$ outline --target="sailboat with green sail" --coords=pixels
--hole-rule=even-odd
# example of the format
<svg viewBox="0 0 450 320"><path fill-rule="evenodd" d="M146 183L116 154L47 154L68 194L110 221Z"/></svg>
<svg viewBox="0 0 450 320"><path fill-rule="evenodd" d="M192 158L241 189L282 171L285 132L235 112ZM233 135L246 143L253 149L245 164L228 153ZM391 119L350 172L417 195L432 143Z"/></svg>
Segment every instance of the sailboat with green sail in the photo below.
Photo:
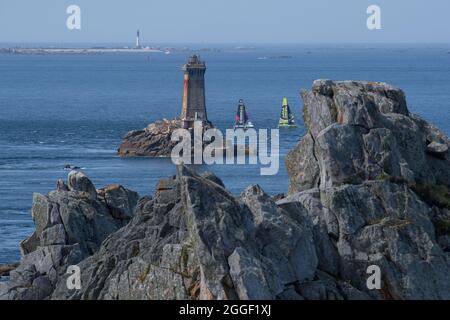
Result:
<svg viewBox="0 0 450 320"><path fill-rule="evenodd" d="M288 100L285 96L283 99L281 113L278 127L284 127L293 128L297 127L296 122L295 124L294 116L292 113L288 103Z"/></svg>

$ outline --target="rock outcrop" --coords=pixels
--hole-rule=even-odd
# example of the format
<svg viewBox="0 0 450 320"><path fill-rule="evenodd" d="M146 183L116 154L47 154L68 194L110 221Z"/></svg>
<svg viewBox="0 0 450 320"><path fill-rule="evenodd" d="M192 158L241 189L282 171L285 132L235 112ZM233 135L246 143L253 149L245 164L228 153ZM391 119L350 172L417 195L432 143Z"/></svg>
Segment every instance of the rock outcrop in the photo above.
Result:
<svg viewBox="0 0 450 320"><path fill-rule="evenodd" d="M375 180L385 175L428 184L448 185L450 181L449 161L446 161L449 141L438 129L428 124L424 120L408 111L404 94L401 90L382 83L345 81L339 82L320 80L314 82L312 91L303 91L302 96L305 104L304 111L304 120L309 132L297 147L290 153L286 162L290 177L290 193L306 190L319 187L323 189L344 184L357 184L367 180Z"/></svg>
<svg viewBox="0 0 450 320"><path fill-rule="evenodd" d="M122 157L137 157L141 156L156 157L170 157L172 149L178 143L171 141L172 133L176 130L182 128L182 123L178 120L168 120L164 119L151 124L146 128L142 130L133 130L126 134L118 150L118 154Z"/></svg>
<svg viewBox="0 0 450 320"><path fill-rule="evenodd" d="M238 198L230 194L220 179L211 173L198 174L182 165L177 167L177 175L158 182L154 197L144 197L136 203L137 195L119 185L97 190L82 173L71 172L67 183L58 182L57 190L46 196L35 196L32 210L37 232L22 244L23 258L19 267L11 273L11 282L0 285L0 298L9 299L347 299L450 299L450 168L447 156L449 141L440 131L408 111L404 94L401 90L382 83L316 81L311 92L303 92L305 120L308 132L286 159L291 181L288 196L270 197L257 185L248 187ZM67 289L69 265L77 265L81 271L81 289ZM378 267L381 275L381 289L367 287L368 267Z"/></svg>
<svg viewBox="0 0 450 320"><path fill-rule="evenodd" d="M1 278L2 277L8 277L11 271L12 271L18 267L20 265L17 263L12 263L8 264L1 264L0 267L0 280Z"/></svg>
<svg viewBox="0 0 450 320"><path fill-rule="evenodd" d="M134 130L127 133L123 139L118 151L119 156L124 157L171 157L172 149L180 142L171 140L174 131L183 128L182 121L177 119L172 120L162 119L164 120L159 120L149 125L144 130ZM202 125L202 131L204 132L214 126L209 122L204 122ZM203 149L208 143L202 141Z"/></svg>
<svg viewBox="0 0 450 320"><path fill-rule="evenodd" d="M63 282L55 293L55 298L108 299L272 299L288 291L284 286L313 279L317 264L317 260L310 228L302 225L300 217L292 218L280 208L257 186L247 189L238 200L225 190L213 175L202 177L184 167L179 167L178 175L165 181L166 188L156 193L154 199L144 198L139 202L135 217L129 224L106 240L99 252L78 265L83 271L84 290L69 292Z"/></svg>
<svg viewBox="0 0 450 320"><path fill-rule="evenodd" d="M384 83L318 80L314 82L312 91L303 91L304 117L308 132L295 149L288 154L286 162L290 178L289 196L277 203L281 206L303 205L318 231L315 240L317 244L331 242L333 250L324 255L319 265L330 274L347 280L360 290L366 285L361 282L367 266L376 265L381 268L383 277L383 290L371 294L378 298L409 299L450 299L449 265L450 207L450 162L447 158L449 139L437 129L408 111L404 93L400 90ZM328 251L318 249L323 254Z"/></svg>
<svg viewBox="0 0 450 320"><path fill-rule="evenodd" d="M97 252L102 242L111 234L127 224L130 220L138 200L138 194L116 185L97 190L89 179L81 172L73 171L69 173L67 183L61 180L57 182L57 189L46 196L36 193L33 198L32 217L36 228L34 233L20 244L22 255L22 260L19 266L14 270L10 271L10 282L6 284L0 284L0 298L7 299L43 299L49 297L69 265L76 265L85 258Z"/></svg>

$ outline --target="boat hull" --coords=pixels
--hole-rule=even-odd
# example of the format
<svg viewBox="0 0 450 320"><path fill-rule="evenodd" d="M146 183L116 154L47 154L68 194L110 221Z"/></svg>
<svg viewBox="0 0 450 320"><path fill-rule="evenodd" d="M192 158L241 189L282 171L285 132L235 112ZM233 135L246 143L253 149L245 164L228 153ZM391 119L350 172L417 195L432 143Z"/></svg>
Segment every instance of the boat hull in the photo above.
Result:
<svg viewBox="0 0 450 320"><path fill-rule="evenodd" d="M295 124L280 124L279 123L278 128L296 128L299 127Z"/></svg>

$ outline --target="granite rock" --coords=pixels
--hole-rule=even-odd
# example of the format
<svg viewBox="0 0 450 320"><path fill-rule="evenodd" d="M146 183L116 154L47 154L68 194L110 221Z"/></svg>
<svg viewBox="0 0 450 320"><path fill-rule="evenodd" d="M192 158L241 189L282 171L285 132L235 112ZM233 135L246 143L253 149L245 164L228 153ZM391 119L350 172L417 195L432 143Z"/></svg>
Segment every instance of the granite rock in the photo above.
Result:
<svg viewBox="0 0 450 320"><path fill-rule="evenodd" d="M46 196L34 195L33 214L36 232L22 244L23 258L8 283L0 283L0 299L285 299L294 300L431 299L450 299L450 165L446 153L450 144L448 138L436 128L408 111L405 95L401 90L387 84L370 82L318 80L310 91L303 91L305 123L309 132L288 155L286 162L290 178L289 194L271 197L258 185L250 186L238 197L229 193L220 179L212 173L198 173L182 165L177 166L177 175L160 180L153 197L138 198L135 193L116 185L97 190L85 175L71 172L68 183L59 180L56 190ZM68 290L66 283L69 276L66 272L68 265L77 265L81 271L81 290ZM367 287L369 266L380 269L381 289Z"/></svg>
<svg viewBox="0 0 450 320"><path fill-rule="evenodd" d="M46 196L36 193L33 198L32 217L36 228L33 234L21 243L22 260L19 266L10 272L10 282L0 287L0 299L44 299L49 298L61 277L67 270L68 266L75 265L98 250L102 242L111 234L127 224L131 217L138 198L136 193L119 186L106 187L104 192L98 195L92 182L83 173L73 171L68 174L68 182L58 181L56 190L51 192ZM104 194L109 194L112 189L113 201L106 200Z"/></svg>

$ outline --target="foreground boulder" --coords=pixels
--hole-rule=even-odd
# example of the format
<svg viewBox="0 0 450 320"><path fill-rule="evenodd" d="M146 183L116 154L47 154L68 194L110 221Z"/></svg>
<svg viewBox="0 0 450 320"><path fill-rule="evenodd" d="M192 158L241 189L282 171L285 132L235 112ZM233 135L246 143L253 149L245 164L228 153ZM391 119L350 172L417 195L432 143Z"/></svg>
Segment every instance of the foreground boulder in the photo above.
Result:
<svg viewBox="0 0 450 320"><path fill-rule="evenodd" d="M81 172L72 171L69 174L67 183L61 180L57 184L57 189L46 196L36 193L33 198L32 216L36 229L32 235L21 243L22 260L19 266L10 272L10 282L6 284L0 284L0 299L44 299L50 296L61 277L66 272L69 265L75 265L98 250L101 244L106 237L127 224L132 216L133 211L138 199L137 193L128 190L120 186L111 186L97 191L91 181ZM113 196L114 200L109 199Z"/></svg>
<svg viewBox="0 0 450 320"><path fill-rule="evenodd" d="M158 186L165 186L157 191L154 198L141 198L131 222L106 240L98 252L81 263L83 289L78 291L68 291L63 280L53 294L53 298L91 299L272 299L286 295L301 297L293 292L293 286L313 279L317 268L317 258L309 225L303 225L300 216L293 218L280 208L257 186L250 187L237 199L225 190L219 179L211 174L201 176L180 165L177 176L161 181Z"/></svg>
<svg viewBox="0 0 450 320"><path fill-rule="evenodd" d="M34 260L34 252L25 256L10 283L0 288L0 297L11 299L243 299L339 299L369 296L341 280L331 277L319 268L319 257L314 240L314 230L305 208L286 210L279 206L258 186L251 186L236 199L224 187L220 179L210 173L200 175L179 165L177 175L161 181L153 198L145 197L138 202L132 219L126 226L109 235L94 254L83 251L92 240L86 238L78 239L74 249L66 244L63 248L48 245L41 248L52 259ZM81 271L81 290L71 290L67 288L67 267L71 264L77 264ZM80 222L79 226L83 231L90 223ZM89 197L89 193L82 191L84 197ZM52 277L45 275L50 269Z"/></svg>

